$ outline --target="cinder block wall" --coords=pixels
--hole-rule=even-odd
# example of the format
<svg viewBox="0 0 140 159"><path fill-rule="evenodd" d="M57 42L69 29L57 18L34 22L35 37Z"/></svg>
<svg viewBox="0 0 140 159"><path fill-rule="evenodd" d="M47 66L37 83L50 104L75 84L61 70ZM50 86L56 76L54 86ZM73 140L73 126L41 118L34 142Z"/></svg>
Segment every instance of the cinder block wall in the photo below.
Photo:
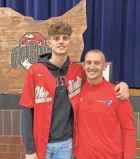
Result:
<svg viewBox="0 0 140 159"><path fill-rule="evenodd" d="M25 159L24 154L23 146L21 144L21 111L19 110L0 110L0 159Z"/></svg>

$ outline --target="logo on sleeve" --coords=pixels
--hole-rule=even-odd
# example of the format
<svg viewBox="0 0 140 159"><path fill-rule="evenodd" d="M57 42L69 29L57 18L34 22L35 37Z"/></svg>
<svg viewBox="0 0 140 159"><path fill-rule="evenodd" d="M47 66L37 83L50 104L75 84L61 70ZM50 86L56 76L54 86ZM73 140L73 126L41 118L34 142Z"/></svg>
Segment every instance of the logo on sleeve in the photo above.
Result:
<svg viewBox="0 0 140 159"><path fill-rule="evenodd" d="M44 87L37 86L35 89L35 102L36 104L46 102L51 102L52 98L48 97L49 96L49 92L44 89Z"/></svg>
<svg viewBox="0 0 140 159"><path fill-rule="evenodd" d="M81 80L81 78L77 76L77 80L76 81L72 80L69 80L68 83L69 86L68 87L69 93L70 91L69 98L71 98L79 93L80 93L81 89L82 78Z"/></svg>

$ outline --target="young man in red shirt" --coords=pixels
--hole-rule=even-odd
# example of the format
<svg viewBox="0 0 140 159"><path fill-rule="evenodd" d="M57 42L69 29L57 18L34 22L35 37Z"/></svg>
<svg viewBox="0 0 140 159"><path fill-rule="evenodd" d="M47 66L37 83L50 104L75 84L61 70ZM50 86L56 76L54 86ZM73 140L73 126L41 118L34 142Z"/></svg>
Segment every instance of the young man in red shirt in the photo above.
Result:
<svg viewBox="0 0 140 159"><path fill-rule="evenodd" d="M105 57L103 53L99 50L91 50L86 54L84 64L84 69L87 76L87 81L83 84L81 92L81 97L78 112L77 136L79 145L76 151L77 159L134 159L135 149L135 132L133 116L133 111L132 106L129 99L123 100L117 99L114 90L114 85L106 81L103 77L103 71L106 66Z"/></svg>
<svg viewBox="0 0 140 159"><path fill-rule="evenodd" d="M20 102L20 104L22 107L22 133L24 146L26 155L26 159L71 159L72 153L72 138L74 138L73 131L75 129L77 114L78 102L80 98L81 85L83 70L81 66L77 64L70 62L68 55L68 46L70 41L70 37L72 33L72 29L70 25L62 22L58 22L58 23L51 25L48 31L49 39L49 45L52 50L52 54L50 56L49 54L41 56L38 63L32 65L28 71L25 80L23 91ZM128 86L122 82L116 86L116 91L119 87L120 91L115 95L119 98L124 98L128 97ZM73 147L76 147L76 142L75 141ZM32 115L31 110L35 110Z"/></svg>

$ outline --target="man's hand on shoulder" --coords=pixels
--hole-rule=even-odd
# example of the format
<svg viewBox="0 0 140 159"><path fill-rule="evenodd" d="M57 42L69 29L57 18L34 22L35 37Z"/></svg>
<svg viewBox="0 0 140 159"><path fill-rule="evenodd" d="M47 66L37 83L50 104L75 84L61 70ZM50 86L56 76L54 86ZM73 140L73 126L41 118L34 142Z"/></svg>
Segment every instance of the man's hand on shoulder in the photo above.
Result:
<svg viewBox="0 0 140 159"><path fill-rule="evenodd" d="M124 82L120 82L120 83L116 85L114 90L116 93L116 97L120 99L128 99L129 97L129 89L128 85Z"/></svg>
<svg viewBox="0 0 140 159"><path fill-rule="evenodd" d="M25 155L25 159L38 159L38 158L36 154L36 153L32 154L27 154Z"/></svg>

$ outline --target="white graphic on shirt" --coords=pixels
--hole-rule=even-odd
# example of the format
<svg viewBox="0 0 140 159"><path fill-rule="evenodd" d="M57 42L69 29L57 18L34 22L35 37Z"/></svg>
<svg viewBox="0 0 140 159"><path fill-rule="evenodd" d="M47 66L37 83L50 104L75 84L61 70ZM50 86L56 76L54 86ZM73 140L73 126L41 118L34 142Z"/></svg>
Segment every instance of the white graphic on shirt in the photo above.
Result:
<svg viewBox="0 0 140 159"><path fill-rule="evenodd" d="M43 74L38 74L38 76L43 76Z"/></svg>
<svg viewBox="0 0 140 159"><path fill-rule="evenodd" d="M106 103L106 101L104 100L97 100L98 103Z"/></svg>
<svg viewBox="0 0 140 159"><path fill-rule="evenodd" d="M44 89L44 87L37 86L35 89L35 102L36 104L44 102L49 102L53 99L48 97L49 93L49 92Z"/></svg>
<svg viewBox="0 0 140 159"><path fill-rule="evenodd" d="M71 80L68 81L69 86L68 87L69 93L70 91L69 98L71 98L79 93L80 93L81 89L82 78L81 80L81 78L77 76L77 81Z"/></svg>

